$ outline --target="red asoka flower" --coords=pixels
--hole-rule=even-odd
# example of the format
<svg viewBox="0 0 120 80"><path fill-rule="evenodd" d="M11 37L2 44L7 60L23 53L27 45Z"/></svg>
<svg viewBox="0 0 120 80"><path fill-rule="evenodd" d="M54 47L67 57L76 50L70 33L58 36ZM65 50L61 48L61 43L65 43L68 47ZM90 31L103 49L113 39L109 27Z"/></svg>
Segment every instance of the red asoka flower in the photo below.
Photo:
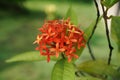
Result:
<svg viewBox="0 0 120 80"><path fill-rule="evenodd" d="M56 44L55 48L50 48L51 53L52 52L55 52L57 58L59 56L60 52L64 52L65 50L65 48L60 48L59 43L56 43Z"/></svg>
<svg viewBox="0 0 120 80"><path fill-rule="evenodd" d="M50 56L56 56L57 59L59 57L61 53L65 55L63 56L67 56L65 57L68 58L68 62L69 62L73 59L71 58L78 58L78 55L76 53L76 48L81 49L79 48L84 47L86 42L83 36L84 34L84 32L70 22L70 18L66 19L68 20L57 20L45 21L45 22L41 28L39 28L40 34L38 34L36 40L34 41L34 45L35 43L38 44L38 48L37 46L36 50L39 50L41 55L43 56L47 56L47 62L51 61L50 60Z"/></svg>

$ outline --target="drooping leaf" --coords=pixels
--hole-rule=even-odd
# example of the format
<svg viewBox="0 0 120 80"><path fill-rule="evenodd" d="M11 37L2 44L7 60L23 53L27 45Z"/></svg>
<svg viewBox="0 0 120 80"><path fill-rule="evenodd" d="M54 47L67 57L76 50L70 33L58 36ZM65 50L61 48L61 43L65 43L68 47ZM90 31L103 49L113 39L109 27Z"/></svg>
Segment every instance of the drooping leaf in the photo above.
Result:
<svg viewBox="0 0 120 80"><path fill-rule="evenodd" d="M5 61L7 62L12 62L25 61L41 61L46 60L46 56L41 56L39 52L37 51L30 51L32 52L28 52L22 53L18 55L12 57L9 59ZM55 57L51 57L51 60L57 60L57 58Z"/></svg>
<svg viewBox="0 0 120 80"><path fill-rule="evenodd" d="M120 0L105 0L102 2L103 4L104 5L108 8L112 7L113 5L120 1Z"/></svg>
<svg viewBox="0 0 120 80"><path fill-rule="evenodd" d="M75 80L75 72L74 65L73 64L68 62L67 60L63 59L62 59L58 61L57 62L54 67L52 73L52 75L51 80Z"/></svg>
<svg viewBox="0 0 120 80"><path fill-rule="evenodd" d="M95 61L88 61L84 62L78 66L78 70L81 71L85 72L89 74L97 77L101 77L101 78L105 76L106 75L111 77L112 79L113 80L119 80L120 78L120 73L115 70L112 65L107 65L107 63L103 60L99 60Z"/></svg>
<svg viewBox="0 0 120 80"><path fill-rule="evenodd" d="M66 14L65 19L70 18L71 22L76 25L78 25L78 19L76 14L72 7L72 5L68 10Z"/></svg>
<svg viewBox="0 0 120 80"><path fill-rule="evenodd" d="M120 54L120 17L114 16L113 18L112 16L111 29L112 37L115 41L118 47L119 52Z"/></svg>

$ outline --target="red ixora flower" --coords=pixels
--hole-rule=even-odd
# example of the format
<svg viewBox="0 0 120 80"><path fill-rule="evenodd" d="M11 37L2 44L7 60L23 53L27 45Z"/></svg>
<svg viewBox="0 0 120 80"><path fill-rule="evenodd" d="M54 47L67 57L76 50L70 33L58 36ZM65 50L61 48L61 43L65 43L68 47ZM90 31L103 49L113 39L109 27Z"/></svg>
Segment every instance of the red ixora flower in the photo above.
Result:
<svg viewBox="0 0 120 80"><path fill-rule="evenodd" d="M73 59L71 58L78 58L78 55L74 52L76 52L76 48L81 49L79 48L84 47L86 42L83 36L84 34L84 32L70 22L70 18L66 19L68 20L57 20L45 21L45 22L41 28L39 28L40 34L37 35L37 39L33 42L39 45L37 46L36 50L39 50L41 55L43 56L47 56L47 60L49 63L50 59L50 56L56 56L57 59L61 54L64 54L65 57L68 58L68 62L69 62Z"/></svg>

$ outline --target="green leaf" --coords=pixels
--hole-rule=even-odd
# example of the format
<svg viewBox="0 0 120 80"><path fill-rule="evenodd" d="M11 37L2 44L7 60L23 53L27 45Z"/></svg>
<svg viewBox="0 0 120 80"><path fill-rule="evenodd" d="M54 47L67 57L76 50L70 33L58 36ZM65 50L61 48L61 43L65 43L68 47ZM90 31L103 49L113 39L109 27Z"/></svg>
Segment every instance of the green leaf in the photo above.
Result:
<svg viewBox="0 0 120 80"><path fill-rule="evenodd" d="M63 59L62 59L58 61L57 62L54 67L52 73L52 75L51 80L75 80L75 72L74 65L73 64L68 62L67 60Z"/></svg>
<svg viewBox="0 0 120 80"><path fill-rule="evenodd" d="M120 0L105 0L101 3L104 3L102 4L108 8L112 7L113 5L120 1Z"/></svg>
<svg viewBox="0 0 120 80"><path fill-rule="evenodd" d="M77 16L75 12L72 8L73 7L70 7L67 12L65 18L65 19L70 18L71 22L76 25L78 25L78 20Z"/></svg>
<svg viewBox="0 0 120 80"><path fill-rule="evenodd" d="M96 24L96 20L94 21L93 21L90 25L85 31L85 40L88 41L88 40L91 35L95 24ZM100 16L98 22L99 24L100 20L101 22L102 16Z"/></svg>
<svg viewBox="0 0 120 80"><path fill-rule="evenodd" d="M96 20L92 22L88 28L84 31L85 33L84 37L85 37L86 42L87 42L89 38L92 33L94 26L96 22ZM84 47L81 47L81 49L77 49L76 53L79 57L80 56L84 49ZM102 17L103 16L99 17L98 24L102 18Z"/></svg>
<svg viewBox="0 0 120 80"><path fill-rule="evenodd" d="M41 61L46 60L46 57L45 56L41 56L39 52L37 51L30 51L32 52L28 52L22 53L18 55L14 56L11 58L5 61L7 62L11 62L24 61ZM51 57L51 60L57 60L56 57Z"/></svg>
<svg viewBox="0 0 120 80"><path fill-rule="evenodd" d="M119 54L120 52L120 17L114 16L113 18L112 16L111 29L112 37L115 41L118 46Z"/></svg>
<svg viewBox="0 0 120 80"><path fill-rule="evenodd" d="M78 80L103 80L101 79L89 76L84 76L86 77L80 76L80 77L76 79Z"/></svg>
<svg viewBox="0 0 120 80"><path fill-rule="evenodd" d="M79 65L78 68L79 71L82 71L94 76L102 78L103 77L106 75L109 76L114 80L119 80L120 78L120 73L119 73L114 69L112 65L107 65L105 61L106 60L98 60L96 61L87 61Z"/></svg>

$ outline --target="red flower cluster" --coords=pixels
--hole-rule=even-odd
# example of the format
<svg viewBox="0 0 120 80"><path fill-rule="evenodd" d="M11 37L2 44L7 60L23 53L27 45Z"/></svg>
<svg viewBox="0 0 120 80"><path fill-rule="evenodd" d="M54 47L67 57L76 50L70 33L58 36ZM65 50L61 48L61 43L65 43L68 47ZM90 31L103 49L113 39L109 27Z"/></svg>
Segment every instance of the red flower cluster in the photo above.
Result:
<svg viewBox="0 0 120 80"><path fill-rule="evenodd" d="M80 49L80 48L85 46L85 40L83 36L84 32L83 34L83 31L82 31L74 25L70 23L70 19L66 19L68 20L54 20L45 22L41 28L39 28L39 30L41 33L37 35L37 38L35 42L33 43L37 43L39 46L35 49L38 50L39 50L41 55L46 56L47 56L47 60L49 63L50 59L50 56L54 56L59 57L60 54L64 54L64 56L68 58L68 62L70 62L72 58L78 58L78 56L79 55L75 54L76 50L76 48Z"/></svg>

